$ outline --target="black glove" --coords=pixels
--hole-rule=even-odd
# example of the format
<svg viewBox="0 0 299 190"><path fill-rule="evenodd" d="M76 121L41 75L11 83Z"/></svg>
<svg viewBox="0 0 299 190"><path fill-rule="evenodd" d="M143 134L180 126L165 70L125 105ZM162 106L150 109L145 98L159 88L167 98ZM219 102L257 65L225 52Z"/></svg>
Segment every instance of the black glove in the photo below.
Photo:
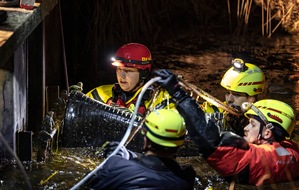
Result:
<svg viewBox="0 0 299 190"><path fill-rule="evenodd" d="M162 70L155 70L154 69L153 74L161 77L162 79L157 82L159 84L167 90L168 92L172 97L172 98L176 103L181 101L185 99L187 96L186 92L182 89L181 89L178 81L176 75L175 75L168 70L164 69L160 69Z"/></svg>
<svg viewBox="0 0 299 190"><path fill-rule="evenodd" d="M123 145L115 155L123 157L125 159L129 160L133 158L135 158L138 156L135 153L127 149L126 149ZM104 157L106 158L112 154L112 152L116 149L119 144L119 142L115 141L113 141L108 144L106 149L104 153Z"/></svg>
<svg viewBox="0 0 299 190"><path fill-rule="evenodd" d="M178 86L178 81L175 75L168 70L164 69L160 69L162 70L155 70L154 69L153 74L162 78L162 79L157 82L159 84L167 90L172 97L178 90L181 90L179 84Z"/></svg>
<svg viewBox="0 0 299 190"><path fill-rule="evenodd" d="M242 115L243 116L236 116L232 114L227 114L225 118L225 125L232 131L241 136L244 136L244 127L249 123L248 118Z"/></svg>

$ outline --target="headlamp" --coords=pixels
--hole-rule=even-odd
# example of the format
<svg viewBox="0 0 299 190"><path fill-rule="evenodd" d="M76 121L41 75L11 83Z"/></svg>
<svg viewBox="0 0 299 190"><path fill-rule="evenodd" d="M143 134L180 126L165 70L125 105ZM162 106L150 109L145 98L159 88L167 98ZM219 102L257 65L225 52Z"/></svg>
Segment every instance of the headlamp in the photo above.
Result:
<svg viewBox="0 0 299 190"><path fill-rule="evenodd" d="M121 57L113 57L110 59L114 62L115 61L123 62L121 63L134 64L142 65L151 64L152 62L152 60L138 60L128 59Z"/></svg>
<svg viewBox="0 0 299 190"><path fill-rule="evenodd" d="M151 64L152 60L146 61L142 61L126 59L119 57L112 57L111 59L112 63L110 63L114 66L119 67L132 67L143 70L148 69L150 70L151 68Z"/></svg>
<svg viewBox="0 0 299 190"><path fill-rule="evenodd" d="M247 102L243 102L245 103L242 103L241 108L244 112L246 112L250 109L252 109L264 123L266 128L268 129L272 129L275 127L270 123L268 121L261 111L251 103Z"/></svg>
<svg viewBox="0 0 299 190"><path fill-rule="evenodd" d="M247 70L248 69L245 64L243 60L239 58L234 59L232 60L232 64L234 68L234 70L238 71L239 72L243 72Z"/></svg>
<svg viewBox="0 0 299 190"><path fill-rule="evenodd" d="M111 65L118 67L124 67L126 65L121 63L121 62L116 61L111 63L113 64Z"/></svg>

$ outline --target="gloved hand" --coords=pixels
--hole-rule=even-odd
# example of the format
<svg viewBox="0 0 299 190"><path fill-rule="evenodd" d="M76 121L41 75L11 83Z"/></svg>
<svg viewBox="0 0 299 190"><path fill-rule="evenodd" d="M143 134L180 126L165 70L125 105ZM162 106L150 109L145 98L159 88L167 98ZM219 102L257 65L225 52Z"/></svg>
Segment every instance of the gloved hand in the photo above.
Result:
<svg viewBox="0 0 299 190"><path fill-rule="evenodd" d="M119 150L115 155L123 157L125 159L129 160L133 158L135 158L138 156L135 153L127 149L125 148L127 147L122 146ZM116 149L119 144L119 142L115 141L113 141L108 144L106 149L104 153L104 157L106 158L111 155L114 150Z"/></svg>
<svg viewBox="0 0 299 190"><path fill-rule="evenodd" d="M225 126L224 125L224 113L216 112L212 112L214 113L205 113L205 118L207 123L211 122L210 121L215 123L215 124L219 129L221 131L226 130Z"/></svg>
<svg viewBox="0 0 299 190"><path fill-rule="evenodd" d="M82 82L78 82L77 85L71 85L69 88L69 92L76 91L82 92L83 90L83 83Z"/></svg>
<svg viewBox="0 0 299 190"><path fill-rule="evenodd" d="M162 70L155 70L154 69L153 74L161 77L162 79L157 82L159 84L167 90L168 92L172 97L172 99L176 104L182 101L187 97L188 97L186 92L182 89L181 89L178 81L176 75L175 75L168 70L164 69L160 69Z"/></svg>
<svg viewBox="0 0 299 190"><path fill-rule="evenodd" d="M244 127L249 123L248 118L242 115L243 116L236 116L232 114L227 114L225 118L225 125L232 131L241 136L244 136Z"/></svg>
<svg viewBox="0 0 299 190"><path fill-rule="evenodd" d="M175 75L168 70L164 69L160 69L162 70L155 70L154 69L153 74L162 78L162 79L157 82L159 84L166 89L171 96L173 96L180 88L178 84L178 79L177 81L176 75Z"/></svg>

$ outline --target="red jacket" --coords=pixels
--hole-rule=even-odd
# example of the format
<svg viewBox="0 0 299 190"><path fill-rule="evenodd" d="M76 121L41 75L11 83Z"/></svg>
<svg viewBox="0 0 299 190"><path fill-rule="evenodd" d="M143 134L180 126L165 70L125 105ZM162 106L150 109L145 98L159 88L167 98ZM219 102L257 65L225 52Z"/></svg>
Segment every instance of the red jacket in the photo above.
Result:
<svg viewBox="0 0 299 190"><path fill-rule="evenodd" d="M214 168L222 175L225 177L228 176L233 176L238 174L245 170L248 165L249 169L248 184L258 185L265 184L283 182L288 181L292 181L299 176L299 150L297 144L291 141L286 140L279 143L275 142L271 144L263 144L261 145L249 144L249 149L247 150L242 149L233 147L225 146L219 146L207 159L208 163Z"/></svg>
<svg viewBox="0 0 299 190"><path fill-rule="evenodd" d="M286 140L279 143L275 141L271 144L254 145L249 143L243 138L229 131L221 132L216 124L212 120L206 121L205 118L205 114L199 107L195 100L186 96L177 101L176 107L179 112L184 118L189 135L198 147L199 151L211 166L222 175L227 178L233 178L237 183L257 185L283 182L290 181L294 181L295 178L299 178L299 150L298 145L294 142Z"/></svg>

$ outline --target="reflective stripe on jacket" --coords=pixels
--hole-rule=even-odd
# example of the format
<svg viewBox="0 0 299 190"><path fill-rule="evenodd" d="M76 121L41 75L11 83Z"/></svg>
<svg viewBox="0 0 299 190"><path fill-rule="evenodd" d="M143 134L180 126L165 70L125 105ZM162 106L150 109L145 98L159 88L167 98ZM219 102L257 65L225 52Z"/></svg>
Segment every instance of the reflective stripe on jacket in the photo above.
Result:
<svg viewBox="0 0 299 190"><path fill-rule="evenodd" d="M107 85L103 85L93 89L87 93L86 92L86 96L90 97L96 100L100 101L104 103L108 103L107 102L112 96L112 89L114 85L115 84L111 84Z"/></svg>
<svg viewBox="0 0 299 190"><path fill-rule="evenodd" d="M112 84L108 85L103 85L91 90L86 94L87 96L97 100L105 103L109 105L113 102L119 106L127 107L129 110L134 111L138 96L142 89L142 88L138 89L129 99L124 101L119 97L115 100L117 101L112 101L113 95L113 90L117 87L115 86L119 84ZM152 109L160 109L164 108L171 109L175 109L175 105L169 101L171 97L165 89L159 89L159 91L157 95L153 94L154 93L149 94L149 97L143 99L138 110L139 114L143 115L147 109L151 108Z"/></svg>
<svg viewBox="0 0 299 190"><path fill-rule="evenodd" d="M298 145L294 142L286 140L279 143L274 141L272 144L265 144L259 145L249 144L245 139L240 136L228 131L222 132L219 131L217 126L212 122L207 123L205 119L205 113L199 108L195 100L189 97L185 97L175 106L184 119L185 120L187 129L192 139L198 147L199 152L206 158L208 163L218 172L225 177L231 177L236 179L238 183L257 185L282 182L287 181L293 181L299 177L299 150Z"/></svg>
<svg viewBox="0 0 299 190"><path fill-rule="evenodd" d="M241 179L243 180L247 178L248 181L246 183L258 186L264 184L276 183L289 181L293 181L299 177L299 152L298 145L294 142L286 140L279 143L274 141L272 144L267 144L257 145L249 143L249 150L234 147L232 146L219 146L207 159L208 163L214 168L222 175L225 177L232 176L237 176L237 179Z"/></svg>

